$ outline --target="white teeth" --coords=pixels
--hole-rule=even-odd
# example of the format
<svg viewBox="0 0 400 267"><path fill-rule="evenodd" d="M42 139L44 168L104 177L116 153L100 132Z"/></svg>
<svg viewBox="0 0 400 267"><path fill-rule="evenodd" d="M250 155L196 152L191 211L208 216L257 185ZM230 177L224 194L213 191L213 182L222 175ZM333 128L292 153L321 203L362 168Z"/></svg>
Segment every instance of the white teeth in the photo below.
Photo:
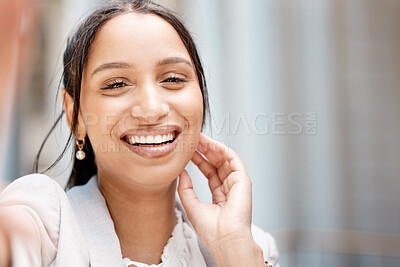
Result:
<svg viewBox="0 0 400 267"><path fill-rule="evenodd" d="M156 143L162 143L162 139L160 135L156 135L158 136L155 136L154 141Z"/></svg>
<svg viewBox="0 0 400 267"><path fill-rule="evenodd" d="M146 139L146 143L149 144L154 143L154 137L152 136L147 136Z"/></svg>
<svg viewBox="0 0 400 267"><path fill-rule="evenodd" d="M166 135L165 134L161 136L162 135L150 136L132 136L127 138L127 141L131 144L160 144L168 141L172 141L175 137L175 132L173 132Z"/></svg>

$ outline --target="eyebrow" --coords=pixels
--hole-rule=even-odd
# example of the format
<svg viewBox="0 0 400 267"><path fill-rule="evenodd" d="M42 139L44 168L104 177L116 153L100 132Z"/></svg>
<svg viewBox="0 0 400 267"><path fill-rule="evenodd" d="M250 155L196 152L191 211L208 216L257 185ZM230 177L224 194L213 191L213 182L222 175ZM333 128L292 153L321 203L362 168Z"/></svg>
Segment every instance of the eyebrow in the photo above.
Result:
<svg viewBox="0 0 400 267"><path fill-rule="evenodd" d="M134 66L130 64L123 62L110 62L112 63L107 63L103 64L98 67L92 72L91 77L92 77L97 73L105 70L112 69L130 69L134 68Z"/></svg>
<svg viewBox="0 0 400 267"><path fill-rule="evenodd" d="M92 78L96 73L110 69L132 69L135 67L134 66L128 63L124 62L109 62L111 63L106 63L101 65L94 70L91 75ZM184 58L180 57L170 57L161 60L157 62L156 66L158 67L160 66L172 64L176 64L183 63L188 65L188 66L192 67L192 65L190 61Z"/></svg>
<svg viewBox="0 0 400 267"><path fill-rule="evenodd" d="M190 61L184 58L178 57L170 57L159 61L157 64L157 66L159 66L171 64L183 63L189 65L191 68L192 66L192 65Z"/></svg>

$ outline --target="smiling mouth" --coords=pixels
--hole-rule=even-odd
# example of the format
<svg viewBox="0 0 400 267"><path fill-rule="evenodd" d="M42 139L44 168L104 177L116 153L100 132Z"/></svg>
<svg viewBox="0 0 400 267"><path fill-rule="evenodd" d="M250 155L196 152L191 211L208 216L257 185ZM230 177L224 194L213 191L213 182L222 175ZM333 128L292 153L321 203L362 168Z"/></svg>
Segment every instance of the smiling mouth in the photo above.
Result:
<svg viewBox="0 0 400 267"><path fill-rule="evenodd" d="M124 141L133 146L142 146L147 147L158 146L168 144L174 142L174 141L179 133L175 130L167 134L153 135L134 135L126 136L124 137Z"/></svg>
<svg viewBox="0 0 400 267"><path fill-rule="evenodd" d="M180 142L182 130L179 127L170 125L172 126L166 126L149 128L145 129L140 129L126 132L121 138L121 141L128 147L130 151L142 157L147 158L158 158L166 156L172 153L178 147L178 143Z"/></svg>

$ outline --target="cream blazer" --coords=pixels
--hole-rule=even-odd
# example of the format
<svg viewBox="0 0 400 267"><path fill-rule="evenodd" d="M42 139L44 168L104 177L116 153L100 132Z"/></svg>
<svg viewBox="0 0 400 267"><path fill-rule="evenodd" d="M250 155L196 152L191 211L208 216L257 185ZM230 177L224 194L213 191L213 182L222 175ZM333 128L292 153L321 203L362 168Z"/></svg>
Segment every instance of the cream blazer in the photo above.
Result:
<svg viewBox="0 0 400 267"><path fill-rule="evenodd" d="M103 267L123 266L122 257L119 241L114 229L114 225L108 210L105 200L98 187L96 175L85 185L74 187L66 193L56 181L43 174L32 174L20 178L11 183L0 195L0 218L11 216L18 221L18 226L22 224L29 236L20 231L11 232L10 236L12 252L12 266L20 267L37 266L71 266L78 267L82 266ZM278 267L278 252L274 238L255 225L252 225L252 233L255 240L262 249L266 260ZM217 266L211 254L198 238L199 247L208 267L213 267ZM176 198L176 205L183 215L183 220L191 226L184 209L177 193Z"/></svg>

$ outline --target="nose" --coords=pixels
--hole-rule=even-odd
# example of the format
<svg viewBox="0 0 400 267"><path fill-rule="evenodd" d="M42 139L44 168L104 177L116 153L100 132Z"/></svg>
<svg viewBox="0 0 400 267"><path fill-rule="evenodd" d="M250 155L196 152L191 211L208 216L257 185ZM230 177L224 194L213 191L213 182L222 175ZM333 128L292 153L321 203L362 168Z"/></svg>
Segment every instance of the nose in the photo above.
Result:
<svg viewBox="0 0 400 267"><path fill-rule="evenodd" d="M169 111L169 106L164 97L162 97L161 93L158 88L150 83L147 83L139 88L134 96L136 100L131 110L131 115L140 121L145 123L154 124L160 121L168 115Z"/></svg>

